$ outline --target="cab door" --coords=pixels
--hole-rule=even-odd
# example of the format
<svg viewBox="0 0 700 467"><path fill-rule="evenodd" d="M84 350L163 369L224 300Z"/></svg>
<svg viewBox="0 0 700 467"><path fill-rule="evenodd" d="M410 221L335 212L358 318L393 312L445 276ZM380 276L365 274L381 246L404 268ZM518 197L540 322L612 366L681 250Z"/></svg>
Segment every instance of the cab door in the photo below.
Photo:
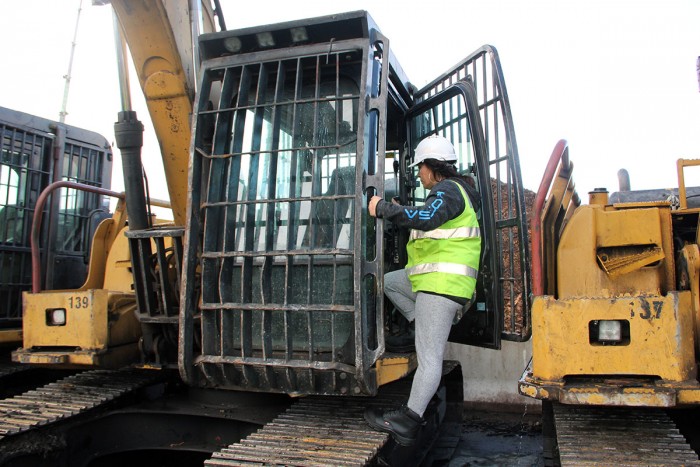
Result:
<svg viewBox="0 0 700 467"><path fill-rule="evenodd" d="M419 204L428 194L417 182L417 168L407 168L413 159L416 145L428 135L439 134L451 140L458 154L458 171L474 179L480 202L477 212L480 222L482 241L481 265L474 300L465 310L463 317L452 329L449 341L495 349L500 349L501 340L523 341L529 339L531 329L529 315L529 249L524 189L522 185L517 147L506 89L497 52L492 46L484 46L415 94L415 104L407 113L405 118L408 151L401 160L402 191L408 202Z"/></svg>

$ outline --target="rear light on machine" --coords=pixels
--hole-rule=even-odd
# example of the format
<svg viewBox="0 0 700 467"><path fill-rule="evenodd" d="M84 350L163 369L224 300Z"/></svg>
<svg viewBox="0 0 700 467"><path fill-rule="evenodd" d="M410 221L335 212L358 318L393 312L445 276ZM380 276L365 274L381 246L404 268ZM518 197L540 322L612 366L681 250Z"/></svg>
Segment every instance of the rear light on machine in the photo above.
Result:
<svg viewBox="0 0 700 467"><path fill-rule="evenodd" d="M625 320L594 320L589 323L589 342L593 345L627 345L630 341L629 321Z"/></svg>
<svg viewBox="0 0 700 467"><path fill-rule="evenodd" d="M622 327L620 321L599 321L598 332L598 340L602 342L617 342L621 341L621 331Z"/></svg>
<svg viewBox="0 0 700 467"><path fill-rule="evenodd" d="M67 314L65 309L61 308L54 309L46 309L46 322L47 326L64 326L66 323Z"/></svg>

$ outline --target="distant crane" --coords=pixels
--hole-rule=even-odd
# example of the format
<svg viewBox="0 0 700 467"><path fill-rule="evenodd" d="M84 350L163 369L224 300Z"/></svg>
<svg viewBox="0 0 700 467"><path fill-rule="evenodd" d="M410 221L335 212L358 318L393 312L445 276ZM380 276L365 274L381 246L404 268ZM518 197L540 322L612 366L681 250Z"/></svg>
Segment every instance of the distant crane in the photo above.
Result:
<svg viewBox="0 0 700 467"><path fill-rule="evenodd" d="M80 0L75 26L73 40L71 46L71 51L69 60L68 71L63 77L65 81L62 105L59 114L59 120L61 123L65 123L65 118L67 114L67 103L69 91L71 76L72 65L73 61L76 44L78 28L82 6L82 0Z"/></svg>

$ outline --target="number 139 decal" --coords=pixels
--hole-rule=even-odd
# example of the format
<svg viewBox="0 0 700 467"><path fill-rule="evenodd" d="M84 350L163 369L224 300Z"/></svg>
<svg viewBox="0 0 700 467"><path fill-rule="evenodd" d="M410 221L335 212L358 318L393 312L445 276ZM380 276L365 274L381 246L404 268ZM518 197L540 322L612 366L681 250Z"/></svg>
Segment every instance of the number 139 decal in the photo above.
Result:
<svg viewBox="0 0 700 467"><path fill-rule="evenodd" d="M69 307L73 309L77 309L88 308L89 306L89 300L88 296L74 296L76 297L71 297L68 299L69 303Z"/></svg>

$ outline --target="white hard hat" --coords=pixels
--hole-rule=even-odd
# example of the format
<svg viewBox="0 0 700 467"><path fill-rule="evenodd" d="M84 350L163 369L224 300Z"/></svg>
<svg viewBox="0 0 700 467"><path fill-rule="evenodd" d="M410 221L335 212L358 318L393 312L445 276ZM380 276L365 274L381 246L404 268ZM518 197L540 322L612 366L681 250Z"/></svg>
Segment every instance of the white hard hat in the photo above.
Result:
<svg viewBox="0 0 700 467"><path fill-rule="evenodd" d="M454 147L450 141L443 136L435 135L431 135L420 142L416 148L414 162L408 166L412 167L428 159L433 159L448 162L456 162L457 158Z"/></svg>

